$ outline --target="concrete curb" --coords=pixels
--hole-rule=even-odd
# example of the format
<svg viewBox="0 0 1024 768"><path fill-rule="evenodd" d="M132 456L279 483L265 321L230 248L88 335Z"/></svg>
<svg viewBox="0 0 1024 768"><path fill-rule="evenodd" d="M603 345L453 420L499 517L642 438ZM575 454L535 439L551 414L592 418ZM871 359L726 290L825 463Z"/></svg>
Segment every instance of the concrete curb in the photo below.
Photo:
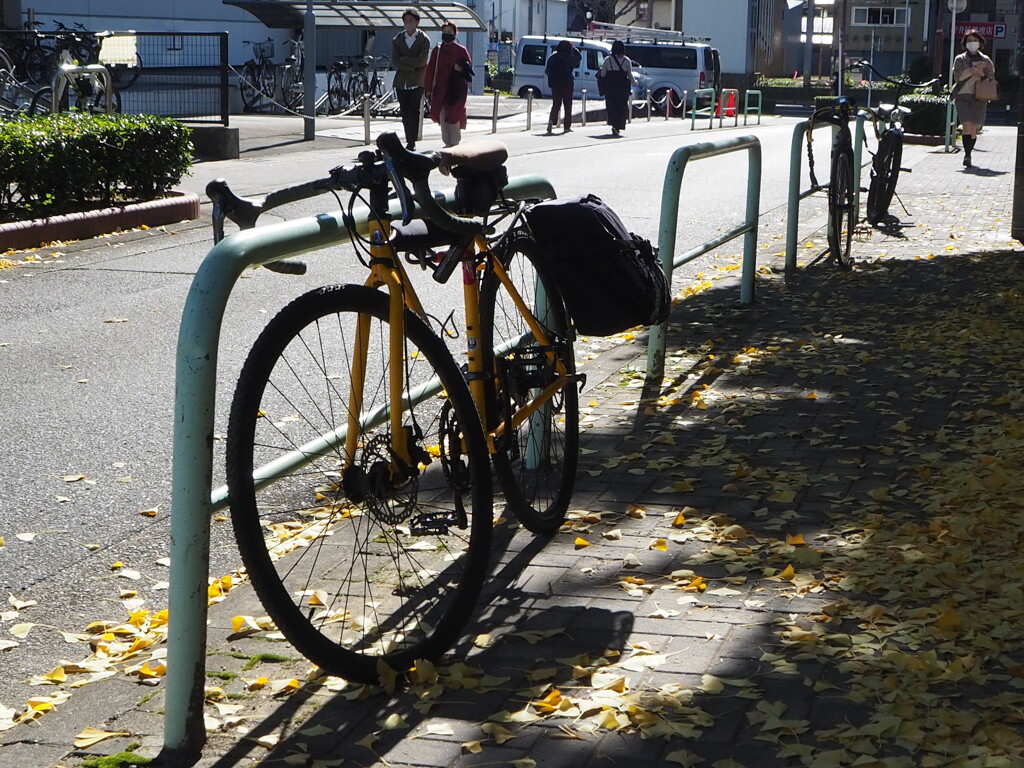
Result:
<svg viewBox="0 0 1024 768"><path fill-rule="evenodd" d="M0 250L33 248L56 241L80 240L121 230L145 226L153 227L198 218L200 211L200 201L198 195L182 192L172 192L166 198L114 207L37 219L0 224Z"/></svg>

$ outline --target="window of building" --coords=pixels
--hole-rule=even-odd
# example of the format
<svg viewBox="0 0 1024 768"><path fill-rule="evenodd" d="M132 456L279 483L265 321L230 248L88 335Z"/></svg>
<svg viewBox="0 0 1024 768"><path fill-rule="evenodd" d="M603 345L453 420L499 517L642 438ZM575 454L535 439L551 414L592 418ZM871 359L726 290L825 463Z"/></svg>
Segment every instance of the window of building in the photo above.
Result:
<svg viewBox="0 0 1024 768"><path fill-rule="evenodd" d="M852 24L863 26L898 26L903 27L908 25L908 13L906 8L882 7L854 7L852 13Z"/></svg>

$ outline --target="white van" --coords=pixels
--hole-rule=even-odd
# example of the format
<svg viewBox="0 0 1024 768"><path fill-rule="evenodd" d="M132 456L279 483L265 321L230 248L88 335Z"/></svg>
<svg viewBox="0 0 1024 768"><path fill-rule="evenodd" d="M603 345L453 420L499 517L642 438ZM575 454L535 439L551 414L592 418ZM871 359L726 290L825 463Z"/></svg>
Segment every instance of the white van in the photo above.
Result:
<svg viewBox="0 0 1024 768"><path fill-rule="evenodd" d="M631 41L627 39L624 43L626 52L632 61L641 65L648 79L648 85L655 103L661 102L668 90L675 91L675 99L679 99L683 91L688 92L691 101L697 89L713 89L717 92L721 87L721 69L719 51L705 43L689 42L645 41Z"/></svg>
<svg viewBox="0 0 1024 768"><path fill-rule="evenodd" d="M559 42L566 39L581 52L581 64L575 70L574 97L579 97L584 88L591 98L598 98L597 75L606 56L610 55L611 44L603 41L553 36L525 36L520 38L516 53L512 91L524 99L531 90L535 97L550 97L551 93L544 70L547 60L554 52ZM642 69L638 67L636 81L634 85L634 96L638 98L644 95L646 83Z"/></svg>

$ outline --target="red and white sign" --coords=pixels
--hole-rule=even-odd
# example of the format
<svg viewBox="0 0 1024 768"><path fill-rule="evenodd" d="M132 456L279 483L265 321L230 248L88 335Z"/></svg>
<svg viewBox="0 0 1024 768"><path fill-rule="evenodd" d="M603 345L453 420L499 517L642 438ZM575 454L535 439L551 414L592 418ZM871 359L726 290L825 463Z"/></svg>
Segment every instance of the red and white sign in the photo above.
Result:
<svg viewBox="0 0 1024 768"><path fill-rule="evenodd" d="M976 29L983 36L987 39L1006 38L1006 24L1002 23L974 22L957 22L955 26L955 36L958 40L971 29Z"/></svg>

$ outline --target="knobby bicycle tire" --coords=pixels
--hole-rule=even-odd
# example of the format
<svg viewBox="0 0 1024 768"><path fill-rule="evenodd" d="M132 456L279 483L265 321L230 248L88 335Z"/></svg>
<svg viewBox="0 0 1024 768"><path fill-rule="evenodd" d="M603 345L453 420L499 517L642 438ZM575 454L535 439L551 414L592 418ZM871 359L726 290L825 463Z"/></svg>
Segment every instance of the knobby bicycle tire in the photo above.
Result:
<svg viewBox="0 0 1024 768"><path fill-rule="evenodd" d="M579 405L571 334L561 295L544 266L535 240L524 233L514 236L498 255L515 289L552 338L556 353L571 375L560 391L518 427L496 435L493 462L505 499L505 505L527 529L541 534L557 530L562 524L572 496L579 454ZM505 286L493 271L487 272L481 287L481 341L485 370L494 373L488 407L491 420L488 429L493 430L553 382L553 368ZM514 339L522 341L514 349L505 349Z"/></svg>
<svg viewBox="0 0 1024 768"><path fill-rule="evenodd" d="M871 177L867 199L866 211L868 220L872 225L876 225L886 218L895 192L902 159L902 131L894 129L886 132L881 138L872 164Z"/></svg>
<svg viewBox="0 0 1024 768"><path fill-rule="evenodd" d="M853 187L853 167L852 151L848 149L835 149L832 156L828 200L829 229L828 238L830 252L838 265L843 269L849 269L853 262L851 252L852 236L856 221L855 191Z"/></svg>
<svg viewBox="0 0 1024 768"><path fill-rule="evenodd" d="M435 659L455 643L471 614L487 572L492 525L492 494L489 459L478 416L463 375L442 341L415 314L405 311L405 392L430 386L427 395L412 404L403 396L403 432L409 437L419 472L412 470L395 479L395 462L387 415L396 404L388 399L389 306L386 294L357 285L319 288L295 299L272 320L258 338L243 367L231 407L227 441L227 478L232 522L242 557L258 596L282 633L297 649L326 672L362 683L378 682L378 662L403 671L420 658ZM344 447L314 442L345 430L350 402L356 323L369 322L367 367L361 414L383 414L383 427L362 421L353 463L343 461ZM299 449L307 464L289 474L279 469L282 456ZM257 489L252 471L276 459L270 485Z"/></svg>

